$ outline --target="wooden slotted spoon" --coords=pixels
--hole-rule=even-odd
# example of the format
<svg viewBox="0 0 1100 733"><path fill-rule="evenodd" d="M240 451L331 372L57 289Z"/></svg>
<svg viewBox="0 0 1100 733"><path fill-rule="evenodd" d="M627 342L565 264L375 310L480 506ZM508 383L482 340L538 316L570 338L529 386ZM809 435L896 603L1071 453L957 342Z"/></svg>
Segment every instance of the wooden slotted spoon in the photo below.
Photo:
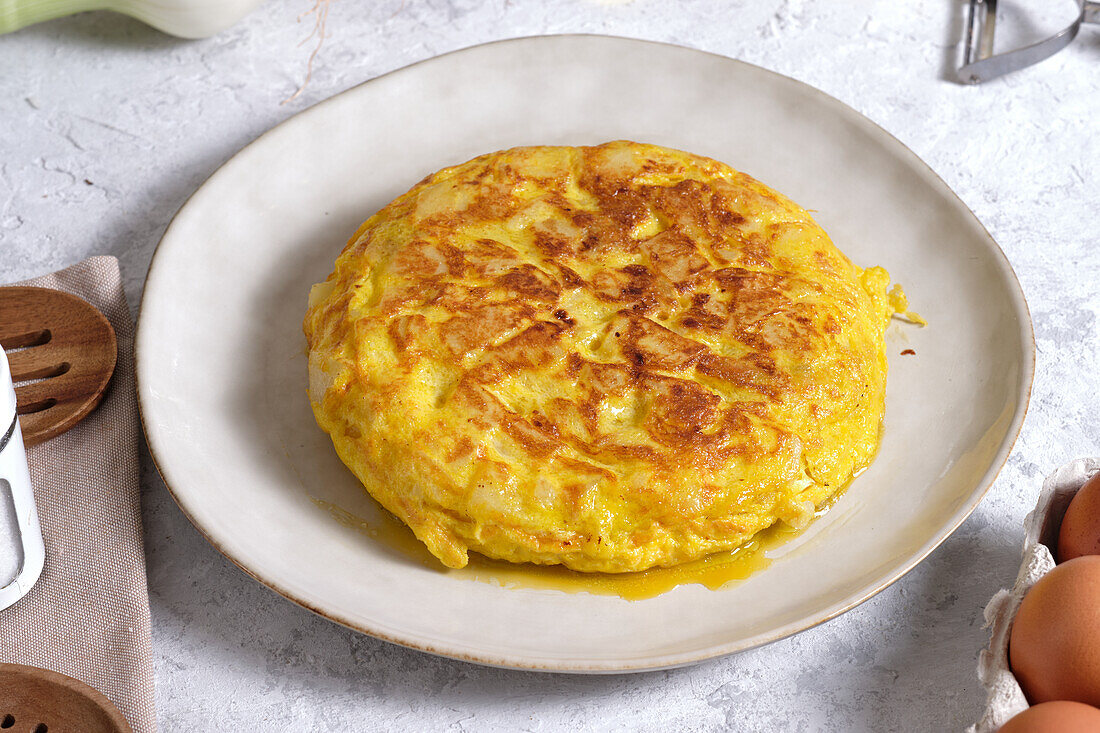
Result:
<svg viewBox="0 0 1100 733"><path fill-rule="evenodd" d="M16 286L0 288L0 344L6 352L13 379L24 442L28 446L42 442L71 428L99 404L115 368L117 356L117 344L114 331L106 317L96 308L81 298L64 292L45 288Z"/></svg>
<svg viewBox="0 0 1100 733"><path fill-rule="evenodd" d="M132 729L122 714L104 695L83 682L53 671L21 665L0 663L0 729L4 729L3 733L132 733Z"/></svg>

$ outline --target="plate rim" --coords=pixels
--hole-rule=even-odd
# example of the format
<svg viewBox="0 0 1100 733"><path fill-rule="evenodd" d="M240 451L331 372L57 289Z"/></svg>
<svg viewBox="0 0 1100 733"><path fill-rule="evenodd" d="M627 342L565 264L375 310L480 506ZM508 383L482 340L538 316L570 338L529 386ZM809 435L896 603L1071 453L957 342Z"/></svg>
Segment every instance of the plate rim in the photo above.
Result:
<svg viewBox="0 0 1100 733"><path fill-rule="evenodd" d="M686 666L767 645L817 626L843 614L890 587L917 566L954 533L985 498L1011 454L1026 419L1035 377L1036 349L1034 326L1023 287L1005 252L970 207L933 168L904 143L864 113L808 83L758 65L718 53L675 43L596 33L563 33L511 37L470 45L406 64L343 89L273 125L227 158L191 192L175 212L155 248L144 280L134 339L134 368L139 417L152 463L173 500L190 523L210 545L250 577L278 595L315 614L344 627L390 643L437 656L493 667L526 671L592 674L638 673ZM400 636L346 619L296 595L276 579L266 577L236 558L198 522L186 502L173 487L157 451L147 418L141 366L147 329L143 328L146 302L163 242L171 235L179 217L199 191L227 167L274 132L379 79L404 72L437 60L491 46L566 39L645 45L688 51L742 66L800 88L804 93L857 119L897 145L897 149L931 176L978 225L1006 281L1020 326L1023 351L1014 413L1005 435L979 483L980 487L919 550L892 572L852 593L848 598L815 615L746 639L696 650L645 657L645 661L593 659L537 659L532 656L467 651Z"/></svg>

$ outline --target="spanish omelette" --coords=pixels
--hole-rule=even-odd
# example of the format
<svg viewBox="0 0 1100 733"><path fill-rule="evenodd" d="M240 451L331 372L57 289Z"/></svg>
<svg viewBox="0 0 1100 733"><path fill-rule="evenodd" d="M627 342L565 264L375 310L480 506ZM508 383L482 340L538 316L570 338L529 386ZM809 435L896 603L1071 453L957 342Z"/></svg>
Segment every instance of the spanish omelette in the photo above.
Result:
<svg viewBox="0 0 1100 733"><path fill-rule="evenodd" d="M712 159L652 145L620 141L592 147L524 147L485 155L431 175L367 220L351 238L326 281L314 287L304 325L309 347L310 398L317 421L369 493L404 522L445 566L463 567L471 550L503 560L563 565L579 571L625 572L680 563L742 544L777 521L799 527L873 460L883 421L886 373L884 330L891 315L905 306L882 267L862 269L847 260L805 210L754 179Z"/></svg>

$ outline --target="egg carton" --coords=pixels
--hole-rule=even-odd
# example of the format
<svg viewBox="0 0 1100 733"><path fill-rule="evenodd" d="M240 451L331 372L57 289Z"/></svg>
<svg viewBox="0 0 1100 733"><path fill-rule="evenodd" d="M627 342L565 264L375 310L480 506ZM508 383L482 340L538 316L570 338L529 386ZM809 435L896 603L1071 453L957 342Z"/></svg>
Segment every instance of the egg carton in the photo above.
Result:
<svg viewBox="0 0 1100 733"><path fill-rule="evenodd" d="M1024 694L1008 663L1008 648L1011 627L1023 597L1036 581L1055 567L1054 553L1063 517L1074 495L1089 478L1100 471L1100 458L1083 458L1071 462L1059 468L1046 478L1035 509L1024 518L1025 538L1021 567L1011 590L1002 589L995 594L984 610L985 626L991 628L990 645L980 653L978 675L987 692L987 703L981 719L967 729L968 733L994 733L1009 719L1029 706Z"/></svg>

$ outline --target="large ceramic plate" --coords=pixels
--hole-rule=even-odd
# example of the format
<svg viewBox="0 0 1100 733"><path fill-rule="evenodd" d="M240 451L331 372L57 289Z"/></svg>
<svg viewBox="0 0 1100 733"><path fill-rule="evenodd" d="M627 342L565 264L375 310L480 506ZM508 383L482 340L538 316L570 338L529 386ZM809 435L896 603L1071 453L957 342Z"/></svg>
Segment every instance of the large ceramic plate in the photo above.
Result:
<svg viewBox="0 0 1100 733"><path fill-rule="evenodd" d="M138 332L137 367L144 424L155 461L180 506L211 542L246 571L286 597L351 628L418 649L488 664L565 671L626 671L675 666L752 647L810 627L849 609L895 581L947 537L976 506L1006 458L1024 416L1033 370L1033 343L1025 300L1005 256L976 219L939 178L903 145L853 110L801 83L744 63L679 47L604 37L561 36L499 42L450 54L388 74L315 106L260 137L214 174L184 206L161 241L147 282ZM426 568L333 516L326 503L371 523L379 516L312 419L306 396L306 363L300 326L310 285L326 277L341 246L362 220L432 171L488 151L526 144L591 144L621 138L658 143L717 158L760 179L811 210L841 249L860 265L885 265L930 324L925 330L894 324L888 332L890 369L884 437L877 461L805 535L773 552L774 564L740 584L717 591L687 585L650 600L630 602L614 597L496 586Z"/></svg>

